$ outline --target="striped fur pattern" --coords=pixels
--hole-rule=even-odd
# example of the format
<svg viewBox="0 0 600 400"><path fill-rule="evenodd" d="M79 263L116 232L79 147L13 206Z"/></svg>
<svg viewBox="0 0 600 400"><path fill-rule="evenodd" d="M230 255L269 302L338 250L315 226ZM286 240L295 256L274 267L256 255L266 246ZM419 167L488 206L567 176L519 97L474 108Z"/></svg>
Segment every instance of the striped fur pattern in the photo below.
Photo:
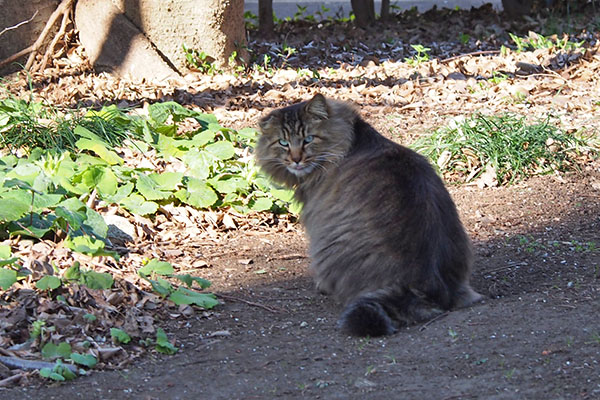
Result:
<svg viewBox="0 0 600 400"><path fill-rule="evenodd" d="M426 159L409 149L386 139L360 117L351 104L328 99L317 93L311 100L273 111L260 121L261 134L256 149L257 162L273 180L295 190L295 198L304 204L301 219L308 236L312 270L318 290L332 296L345 306L339 321L340 328L350 334L360 336L376 336L393 334L399 327L431 319L446 310L469 305L482 299L468 284L473 261L470 242L461 223L455 206L443 183Z"/></svg>

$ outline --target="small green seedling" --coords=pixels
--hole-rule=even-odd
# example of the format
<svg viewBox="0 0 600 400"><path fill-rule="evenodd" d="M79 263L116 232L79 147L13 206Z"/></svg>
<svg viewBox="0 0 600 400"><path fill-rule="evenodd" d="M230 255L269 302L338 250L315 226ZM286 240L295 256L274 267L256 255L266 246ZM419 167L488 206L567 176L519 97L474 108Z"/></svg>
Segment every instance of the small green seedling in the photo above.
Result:
<svg viewBox="0 0 600 400"><path fill-rule="evenodd" d="M127 344L131 341L131 337L124 331L118 328L111 328L110 331L112 341L117 344Z"/></svg>
<svg viewBox="0 0 600 400"><path fill-rule="evenodd" d="M162 328L157 328L156 335L156 342L155 349L161 353L170 355L174 354L179 350L169 341L165 332Z"/></svg>
<svg viewBox="0 0 600 400"><path fill-rule="evenodd" d="M410 46L418 53L410 58L404 58L406 63L412 66L417 66L424 62L429 61L430 57L429 53L431 49L422 45L419 44Z"/></svg>
<svg viewBox="0 0 600 400"><path fill-rule="evenodd" d="M55 366L52 368L42 368L39 372L40 376L57 381L64 381L73 379L77 376L74 371L67 366L63 364L61 360L57 360Z"/></svg>

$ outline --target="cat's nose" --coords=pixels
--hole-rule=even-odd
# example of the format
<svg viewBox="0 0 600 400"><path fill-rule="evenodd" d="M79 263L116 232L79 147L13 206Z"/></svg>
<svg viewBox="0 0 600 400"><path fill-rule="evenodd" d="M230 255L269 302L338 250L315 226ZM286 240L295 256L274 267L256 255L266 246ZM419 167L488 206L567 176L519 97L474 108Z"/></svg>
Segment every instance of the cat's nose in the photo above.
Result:
<svg viewBox="0 0 600 400"><path fill-rule="evenodd" d="M298 163L302 161L302 155L301 151L295 151L292 149L290 149L290 158L293 162Z"/></svg>

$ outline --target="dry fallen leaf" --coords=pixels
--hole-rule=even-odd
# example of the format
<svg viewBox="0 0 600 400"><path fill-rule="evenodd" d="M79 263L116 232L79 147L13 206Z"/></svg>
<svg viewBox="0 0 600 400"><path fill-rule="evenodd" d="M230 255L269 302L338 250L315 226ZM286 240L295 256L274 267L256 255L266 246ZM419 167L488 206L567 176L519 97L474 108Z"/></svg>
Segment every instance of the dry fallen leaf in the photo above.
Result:
<svg viewBox="0 0 600 400"><path fill-rule="evenodd" d="M479 188L490 187L496 187L498 184L497 178L497 174L495 169L490 163L485 167L484 171L477 180L473 181Z"/></svg>

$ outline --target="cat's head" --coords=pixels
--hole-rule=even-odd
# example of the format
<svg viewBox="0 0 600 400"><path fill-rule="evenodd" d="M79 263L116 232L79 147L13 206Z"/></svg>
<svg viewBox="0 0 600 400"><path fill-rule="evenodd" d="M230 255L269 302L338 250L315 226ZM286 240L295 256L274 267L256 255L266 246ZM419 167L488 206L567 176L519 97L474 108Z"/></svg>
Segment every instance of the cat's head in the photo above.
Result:
<svg viewBox="0 0 600 400"><path fill-rule="evenodd" d="M258 163L264 171L277 181L291 187L309 178L325 172L336 165L346 154L350 148L353 136L353 126L356 115L354 108L345 103L329 100L320 94L316 94L311 100L276 110L260 120L259 125L262 132L256 148L256 156Z"/></svg>

